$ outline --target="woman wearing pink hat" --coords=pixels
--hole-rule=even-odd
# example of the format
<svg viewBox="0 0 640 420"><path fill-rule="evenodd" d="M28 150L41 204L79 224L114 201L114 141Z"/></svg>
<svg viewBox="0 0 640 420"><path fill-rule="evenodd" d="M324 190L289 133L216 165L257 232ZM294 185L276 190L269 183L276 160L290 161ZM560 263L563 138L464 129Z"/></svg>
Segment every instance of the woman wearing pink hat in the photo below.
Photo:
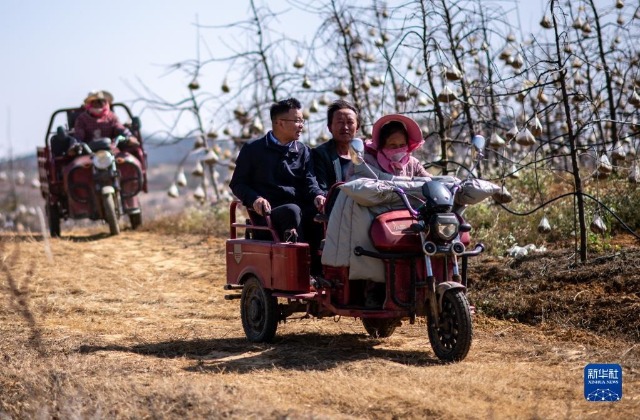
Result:
<svg viewBox="0 0 640 420"><path fill-rule="evenodd" d="M421 130L417 123L411 118L398 114L390 114L382 117L375 122L372 131L372 141L365 143L365 154L364 159L367 165L375 172L379 179L389 179L388 175L406 177L430 177L430 175L418 160L410 154L424 143Z"/></svg>

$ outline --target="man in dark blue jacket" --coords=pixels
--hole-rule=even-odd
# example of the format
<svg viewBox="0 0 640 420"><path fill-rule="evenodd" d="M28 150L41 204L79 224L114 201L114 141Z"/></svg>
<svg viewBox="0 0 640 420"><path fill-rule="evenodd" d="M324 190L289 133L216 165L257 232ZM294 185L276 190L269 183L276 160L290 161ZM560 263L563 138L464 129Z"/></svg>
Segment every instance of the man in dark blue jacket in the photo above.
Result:
<svg viewBox="0 0 640 420"><path fill-rule="evenodd" d="M298 141L305 123L302 114L300 102L293 97L271 105L270 114L273 128L267 134L244 145L241 150L236 161L236 167L230 183L230 188L246 207L255 211L262 218L257 222L264 224L264 215L270 214L272 224L282 240L288 240L291 229L295 229L299 239L315 242L314 238L305 239L305 229L310 233L314 215L323 207L325 199L324 193L319 187L315 178L309 147ZM312 255L315 251L315 243L310 243Z"/></svg>

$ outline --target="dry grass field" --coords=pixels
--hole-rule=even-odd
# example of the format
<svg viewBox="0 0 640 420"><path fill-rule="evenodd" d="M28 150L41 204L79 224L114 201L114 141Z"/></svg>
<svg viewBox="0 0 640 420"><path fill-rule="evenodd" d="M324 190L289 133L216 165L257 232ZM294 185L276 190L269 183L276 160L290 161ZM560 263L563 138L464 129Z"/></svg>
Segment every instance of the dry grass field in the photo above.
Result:
<svg viewBox="0 0 640 420"><path fill-rule="evenodd" d="M239 317L239 301L225 301L224 239L201 235L167 235L154 230L124 231L118 237L107 237L104 225L64 232L61 239L46 240L38 236L5 234L0 237L0 419L45 418L133 418L318 419L507 418L514 419L555 418L635 418L640 412L640 348L632 334L600 333L554 322L553 311L535 325L491 317L481 310L474 318L474 341L468 356L461 364L441 364L431 352L423 322L402 325L390 339L369 338L358 319L291 319L280 325L274 344L251 344L245 340ZM624 399L616 403L587 403L583 395L583 369L587 363L620 363L623 368ZM502 294L497 277L492 290L487 275L516 277L518 269L529 268L520 274L533 281L537 273L526 263L515 265L494 259L485 273L475 298L483 301ZM579 283L594 300L598 292L588 283ZM638 296L630 296L638 322ZM555 308L557 315L571 308ZM519 289L504 283L504 288Z"/></svg>

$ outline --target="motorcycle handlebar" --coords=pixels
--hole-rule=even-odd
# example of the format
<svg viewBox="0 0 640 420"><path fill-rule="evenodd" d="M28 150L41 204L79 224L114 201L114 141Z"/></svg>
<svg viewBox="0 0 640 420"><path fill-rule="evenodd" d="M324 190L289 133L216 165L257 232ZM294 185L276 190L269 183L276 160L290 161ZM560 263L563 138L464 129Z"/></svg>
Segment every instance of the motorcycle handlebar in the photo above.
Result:
<svg viewBox="0 0 640 420"><path fill-rule="evenodd" d="M463 257L467 257L476 256L484 252L485 248L484 244L482 243L477 243L473 250L467 251L466 251L460 255Z"/></svg>
<svg viewBox="0 0 640 420"><path fill-rule="evenodd" d="M89 146L88 144L83 142L83 143L80 144L81 147L83 152L86 154L91 155L93 152Z"/></svg>
<svg viewBox="0 0 640 420"><path fill-rule="evenodd" d="M111 144L112 140L108 137L104 137L88 142L81 142L74 146L79 154L83 154L90 155L94 154L96 150L106 150L104 144L100 144L94 145L93 143L102 141ZM119 143L127 141L127 137L120 135L113 139L113 144L117 147ZM92 144L94 148L92 150Z"/></svg>
<svg viewBox="0 0 640 420"><path fill-rule="evenodd" d="M409 212L415 217L419 214L418 213L411 205L408 199L406 194L403 189L398 187L394 187L393 190L401 199L403 203Z"/></svg>

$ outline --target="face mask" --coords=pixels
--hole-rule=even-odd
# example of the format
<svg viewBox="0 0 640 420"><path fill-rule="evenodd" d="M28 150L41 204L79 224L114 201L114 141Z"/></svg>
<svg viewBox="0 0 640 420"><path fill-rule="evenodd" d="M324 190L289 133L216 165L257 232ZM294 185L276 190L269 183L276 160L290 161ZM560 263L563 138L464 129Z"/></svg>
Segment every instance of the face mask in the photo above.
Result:
<svg viewBox="0 0 640 420"><path fill-rule="evenodd" d="M95 117L100 117L105 116L109 109L109 104L105 102L103 106L101 107L96 107L90 106L89 105L88 112Z"/></svg>
<svg viewBox="0 0 640 420"><path fill-rule="evenodd" d="M394 162L398 162L402 160L407 154L408 152L408 148L407 146L403 146L403 147L391 149L384 148L383 151L385 155L390 161Z"/></svg>
<svg viewBox="0 0 640 420"><path fill-rule="evenodd" d="M99 117L103 115L104 113L102 108L89 108L89 110L88 110L90 114L96 117Z"/></svg>

